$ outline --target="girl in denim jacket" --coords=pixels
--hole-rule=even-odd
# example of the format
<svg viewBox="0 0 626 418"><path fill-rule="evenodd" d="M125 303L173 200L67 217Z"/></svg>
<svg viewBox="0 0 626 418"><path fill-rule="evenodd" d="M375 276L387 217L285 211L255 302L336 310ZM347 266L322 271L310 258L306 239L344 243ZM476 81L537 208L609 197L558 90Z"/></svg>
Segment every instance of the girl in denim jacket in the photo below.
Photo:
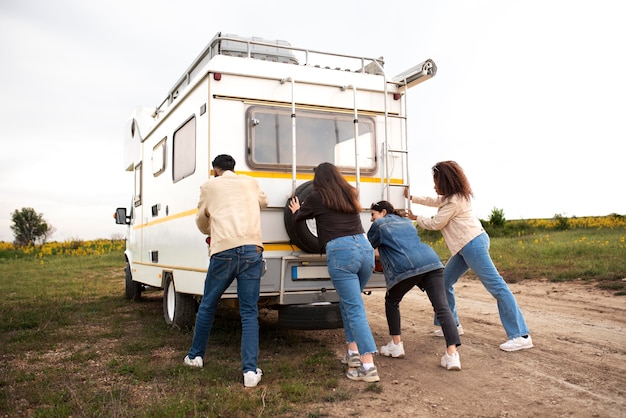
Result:
<svg viewBox="0 0 626 418"><path fill-rule="evenodd" d="M380 354L401 359L405 354L401 337L401 322L399 304L406 293L416 286L425 291L442 326L447 348L446 352L441 359L441 366L449 370L460 370L461 366L457 346L461 345L460 337L446 298L443 276L443 264L433 249L421 241L413 224L409 219L399 216L389 201L381 201L370 206L372 224L367 234L369 241L378 251L386 282L385 309L391 341L380 349Z"/></svg>

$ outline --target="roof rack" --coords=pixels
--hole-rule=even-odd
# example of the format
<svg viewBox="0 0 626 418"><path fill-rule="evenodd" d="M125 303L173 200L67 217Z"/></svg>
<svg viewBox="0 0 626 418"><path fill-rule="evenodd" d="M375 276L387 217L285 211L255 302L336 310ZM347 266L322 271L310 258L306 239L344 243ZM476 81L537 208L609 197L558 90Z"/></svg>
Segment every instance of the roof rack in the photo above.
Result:
<svg viewBox="0 0 626 418"><path fill-rule="evenodd" d="M296 65L342 71L380 75L384 75L384 62L383 57L373 58L326 52L316 50L293 47L289 42L282 40L269 40L258 37L243 37L233 34L223 34L219 31L170 90L167 96L155 109L152 117L157 117L164 105L171 104L187 85L191 83L195 71L217 55L223 55L254 59Z"/></svg>

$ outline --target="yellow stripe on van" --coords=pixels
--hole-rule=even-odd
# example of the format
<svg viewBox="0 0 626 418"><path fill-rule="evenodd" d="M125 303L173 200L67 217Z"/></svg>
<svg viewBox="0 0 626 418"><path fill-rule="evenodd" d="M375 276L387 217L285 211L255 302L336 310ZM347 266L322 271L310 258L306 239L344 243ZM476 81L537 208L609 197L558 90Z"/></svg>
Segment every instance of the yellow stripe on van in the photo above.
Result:
<svg viewBox="0 0 626 418"><path fill-rule="evenodd" d="M237 174L241 174L257 178L267 178L292 179L292 173L284 172L272 172L250 171L237 171L236 170ZM360 181L363 183L381 183L381 178L377 177L360 177ZM297 180L313 180L314 173L308 174L303 174L299 173L295 175ZM344 175L343 177L348 181L356 181L356 175ZM388 181L392 184L402 184L402 179L391 179Z"/></svg>
<svg viewBox="0 0 626 418"><path fill-rule="evenodd" d="M196 208L188 210L151 221L144 224L134 226L132 230L137 230L173 220L195 215L199 211ZM257 178L292 179L292 173L280 172L241 171L237 171L237 173ZM380 183L382 178L361 177L360 180L363 183ZM297 174L295 179L302 180L313 180L314 173L310 174ZM346 181L356 181L356 176L352 175L345 175ZM402 184L402 179L391 179L388 181L392 184ZM294 247L286 245L278 249L274 249L274 251L283 250L290 250Z"/></svg>
<svg viewBox="0 0 626 418"><path fill-rule="evenodd" d="M176 219L184 218L185 217L195 215L199 209L195 208L194 209L175 214L168 216L152 221L148 222L144 224L134 226L133 229L136 230L155 225Z"/></svg>

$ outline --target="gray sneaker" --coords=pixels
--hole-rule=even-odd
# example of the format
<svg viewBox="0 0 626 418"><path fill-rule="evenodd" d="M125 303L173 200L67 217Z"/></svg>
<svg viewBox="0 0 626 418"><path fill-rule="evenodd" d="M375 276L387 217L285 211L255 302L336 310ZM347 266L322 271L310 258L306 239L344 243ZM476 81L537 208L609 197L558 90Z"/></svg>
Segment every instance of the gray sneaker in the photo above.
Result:
<svg viewBox="0 0 626 418"><path fill-rule="evenodd" d="M347 352L341 359L341 363L344 364L348 365L348 367L355 368L361 366L360 354L356 353L349 355Z"/></svg>
<svg viewBox="0 0 626 418"><path fill-rule="evenodd" d="M347 377L352 380L355 380L369 382L378 382L380 379L377 372L377 368L375 366L367 370L365 370L363 366L356 368L350 368L347 373Z"/></svg>

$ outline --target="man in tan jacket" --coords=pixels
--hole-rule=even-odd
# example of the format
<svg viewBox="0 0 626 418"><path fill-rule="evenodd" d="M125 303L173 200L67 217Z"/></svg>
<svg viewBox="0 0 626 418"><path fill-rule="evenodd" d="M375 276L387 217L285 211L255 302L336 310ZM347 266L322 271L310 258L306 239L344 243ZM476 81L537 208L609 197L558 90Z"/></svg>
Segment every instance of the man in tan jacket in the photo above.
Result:
<svg viewBox="0 0 626 418"><path fill-rule="evenodd" d="M222 154L217 156L212 163L215 175L201 186L196 223L200 231L208 235L210 261L206 278L203 297L197 313L192 346L184 360L184 364L193 367L203 367L203 361L216 310L222 295L236 277L242 329L241 350L244 387L255 387L261 379L262 371L257 367L259 335L258 316L258 303L263 265L262 260L263 247L260 216L260 209L267 206L268 198L260 188L256 180L249 176L234 174L235 160L229 155Z"/></svg>

